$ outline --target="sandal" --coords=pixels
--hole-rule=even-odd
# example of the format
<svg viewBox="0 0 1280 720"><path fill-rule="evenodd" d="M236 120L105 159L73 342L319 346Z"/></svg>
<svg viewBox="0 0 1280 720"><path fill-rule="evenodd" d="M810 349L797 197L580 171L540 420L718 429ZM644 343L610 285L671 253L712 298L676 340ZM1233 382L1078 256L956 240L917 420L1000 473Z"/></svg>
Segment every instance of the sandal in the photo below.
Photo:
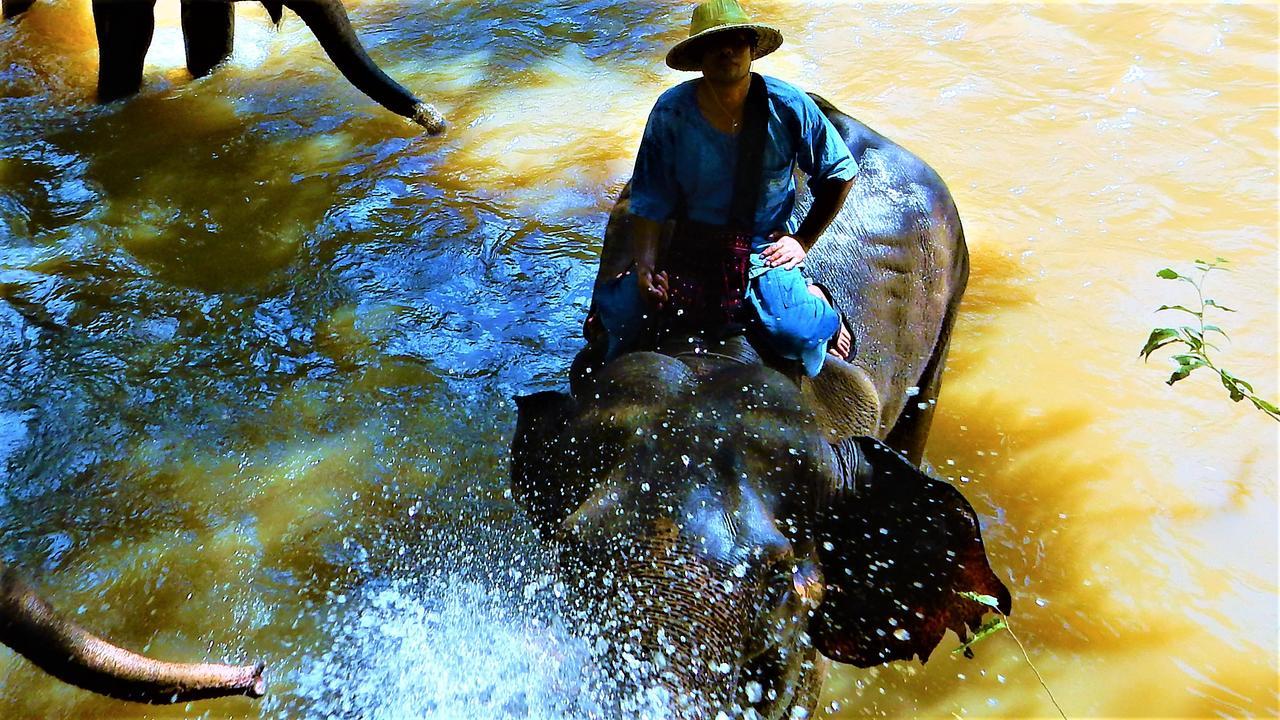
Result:
<svg viewBox="0 0 1280 720"><path fill-rule="evenodd" d="M830 292L821 283L814 282L810 284L821 291L827 303L839 316L839 326L828 342L828 353L848 363L856 354L857 348L857 340L847 316L834 302ZM842 356L838 351L836 345L842 332L847 333L849 338L849 352Z"/></svg>

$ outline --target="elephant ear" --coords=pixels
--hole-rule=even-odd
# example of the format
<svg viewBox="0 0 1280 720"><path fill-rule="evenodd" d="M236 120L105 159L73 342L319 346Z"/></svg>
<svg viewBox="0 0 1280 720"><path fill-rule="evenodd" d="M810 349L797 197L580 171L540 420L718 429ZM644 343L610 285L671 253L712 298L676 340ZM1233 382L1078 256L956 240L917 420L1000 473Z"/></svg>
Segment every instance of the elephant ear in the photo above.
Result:
<svg viewBox="0 0 1280 720"><path fill-rule="evenodd" d="M542 392L516 398L518 418L512 443L511 486L514 499L532 518L544 537L554 537L561 521L585 501L598 479L612 468L620 447L617 429L594 422L583 422L581 408L571 396L560 392Z"/></svg>
<svg viewBox="0 0 1280 720"><path fill-rule="evenodd" d="M511 488L514 499L531 517L545 536L571 509L573 490L566 487L566 482L573 473L560 438L575 413L576 404L569 395L558 392L541 392L516 398L518 417L515 433L512 441Z"/></svg>
<svg viewBox="0 0 1280 720"><path fill-rule="evenodd" d="M826 584L825 599L816 611L811 631L817 649L833 660L863 667L919 656L925 663L949 627L963 639L976 629L988 608L960 593L986 595L995 598L1002 614L1012 607L1009 591L990 569L974 509L955 488L920 471L903 456L873 438L859 437L842 442L836 449L846 481L824 501L818 515L819 555Z"/></svg>

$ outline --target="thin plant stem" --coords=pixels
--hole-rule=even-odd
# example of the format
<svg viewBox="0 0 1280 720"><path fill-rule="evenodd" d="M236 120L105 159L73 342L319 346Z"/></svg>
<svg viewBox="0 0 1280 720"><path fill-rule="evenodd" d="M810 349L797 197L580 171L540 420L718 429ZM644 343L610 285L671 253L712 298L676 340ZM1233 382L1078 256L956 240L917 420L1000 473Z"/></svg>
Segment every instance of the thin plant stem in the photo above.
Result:
<svg viewBox="0 0 1280 720"><path fill-rule="evenodd" d="M999 624L1001 629L1007 630L1018 646L1027 664L1031 669L1062 719L1069 720L1042 676L1031 659L1027 650L1012 628L1008 616L1000 608L998 601L992 596L966 591L960 591L956 594L987 607L1000 616ZM975 637L971 638L953 652L965 651L967 657L972 657L969 651L972 644L980 640L992 632L980 629Z"/></svg>
<svg viewBox="0 0 1280 720"><path fill-rule="evenodd" d="M1059 715L1064 720L1068 720L1067 716L1061 707L1042 676L1030 658L1028 653L1025 647L1014 631L1009 623L1009 618L997 608L996 611L1005 619L1005 627L1020 649L1027 664L1031 668L1037 679L1049 698Z"/></svg>

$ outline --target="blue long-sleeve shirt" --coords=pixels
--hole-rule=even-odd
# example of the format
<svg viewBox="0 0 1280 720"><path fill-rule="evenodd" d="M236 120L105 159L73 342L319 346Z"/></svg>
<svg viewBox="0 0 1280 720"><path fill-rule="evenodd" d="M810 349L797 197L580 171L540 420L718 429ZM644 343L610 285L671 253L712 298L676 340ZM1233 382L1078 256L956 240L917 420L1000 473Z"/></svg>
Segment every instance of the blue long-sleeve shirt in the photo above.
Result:
<svg viewBox="0 0 1280 720"><path fill-rule="evenodd" d="M674 217L681 208L688 219L709 224L727 224L731 206L737 156L736 136L715 129L702 114L696 100L696 80L687 81L662 93L650 114L641 143L632 180L631 213L660 223ZM763 184L756 211L753 233L763 236L775 230L796 231L790 224L796 194L794 171L797 166L810 177L810 187L816 181L853 179L859 168L839 134L807 94L782 80L765 76L768 115L762 177Z"/></svg>

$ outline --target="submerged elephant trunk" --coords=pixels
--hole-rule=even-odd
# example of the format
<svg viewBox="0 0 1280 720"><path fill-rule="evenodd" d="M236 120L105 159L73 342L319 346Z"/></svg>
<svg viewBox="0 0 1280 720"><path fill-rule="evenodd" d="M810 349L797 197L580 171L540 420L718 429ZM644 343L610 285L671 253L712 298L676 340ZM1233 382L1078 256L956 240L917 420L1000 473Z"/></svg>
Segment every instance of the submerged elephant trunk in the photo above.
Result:
<svg viewBox="0 0 1280 720"><path fill-rule="evenodd" d="M434 107L421 101L383 72L368 55L355 34L341 0L285 0L283 4L302 18L336 66L351 83L376 102L396 113L413 120L433 135L441 133L445 128L444 118Z"/></svg>
<svg viewBox="0 0 1280 720"><path fill-rule="evenodd" d="M0 565L0 641L55 677L84 689L119 699L156 704L173 703L232 695L263 696L266 688L263 664L240 666L217 664L188 664L157 661L114 646L73 623L57 616L52 608L10 568Z"/></svg>

